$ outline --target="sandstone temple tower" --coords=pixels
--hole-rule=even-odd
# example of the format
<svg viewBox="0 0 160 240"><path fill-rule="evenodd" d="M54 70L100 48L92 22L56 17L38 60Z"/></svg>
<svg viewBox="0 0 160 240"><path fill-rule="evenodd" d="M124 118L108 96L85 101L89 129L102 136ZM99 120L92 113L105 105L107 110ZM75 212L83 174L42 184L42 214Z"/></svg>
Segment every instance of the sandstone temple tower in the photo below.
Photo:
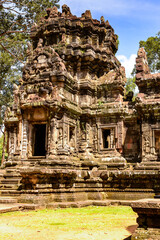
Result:
<svg viewBox="0 0 160 240"><path fill-rule="evenodd" d="M23 71L23 78L20 86L15 91L15 103L12 111L7 113L6 124L9 136L9 142L8 147L9 159L14 159L22 161L33 157L42 156L46 159L59 160L67 160L71 163L75 157L77 162L81 161L97 159L96 161L100 161L102 155L106 155L121 156L124 139L124 113L127 114L128 109L124 109L123 102L123 97L124 87L126 80L124 70L115 56L117 49L117 36L111 26L102 18L100 22L92 18L90 11L86 11L80 19L72 15L68 7L64 5L60 14L56 8L47 10L47 17L38 26L34 25L31 30L31 37L34 44L28 48L28 58Z"/></svg>
<svg viewBox="0 0 160 240"><path fill-rule="evenodd" d="M139 50L137 60L137 83L140 92L134 103L131 97L124 98L124 87L126 82L125 71L115 56L118 46L118 38L110 24L102 16L100 21L93 19L89 10L80 17L73 16L68 6L62 5L62 13L58 12L57 8L47 9L47 14L38 25L34 24L31 30L32 45L28 46L26 63L23 70L23 75L19 86L14 86L14 104L6 113L5 121L8 158L3 164L5 172L2 177L1 194L16 194L21 200L30 194L36 199L39 193L43 194L45 200L49 196L54 201L72 201L92 199L121 198L128 198L132 194L138 199L142 193L147 196L155 193L155 182L159 177L158 167L160 156L160 131L159 82L160 74L151 75L147 64L147 60L143 49ZM9 190L7 186L8 172L13 176L14 184L11 179ZM149 180L153 174L157 177L148 186Z"/></svg>

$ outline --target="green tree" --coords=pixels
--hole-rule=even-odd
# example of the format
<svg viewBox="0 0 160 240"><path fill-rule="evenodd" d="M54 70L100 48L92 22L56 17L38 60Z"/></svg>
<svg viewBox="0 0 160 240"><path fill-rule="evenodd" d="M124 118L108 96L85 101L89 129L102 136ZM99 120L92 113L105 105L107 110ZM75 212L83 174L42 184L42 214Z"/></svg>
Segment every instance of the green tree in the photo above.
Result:
<svg viewBox="0 0 160 240"><path fill-rule="evenodd" d="M41 17L45 15L45 9L51 7L55 6L59 7L58 2L60 0L34 0L36 1L28 0L0 0L0 80L0 109L2 114L6 106L10 104L12 100L12 90L14 82L18 83L18 79L21 75L21 69L25 60L26 56L27 43L30 41L29 36L30 28L33 22L38 22Z"/></svg>
<svg viewBox="0 0 160 240"><path fill-rule="evenodd" d="M139 44L140 47L144 47L145 50L147 54L148 63L150 68L152 72L160 72L160 32L158 32L158 34L154 37L150 37L145 41L140 41Z"/></svg>
<svg viewBox="0 0 160 240"><path fill-rule="evenodd" d="M0 139L0 165L1 163L2 156L3 148L3 136L1 136Z"/></svg>
<svg viewBox="0 0 160 240"><path fill-rule="evenodd" d="M146 52L149 66L152 72L156 72L154 71L160 72L160 32L154 37L150 37L145 41L140 41L139 43L139 47L144 47L144 48ZM131 72L132 77L127 79L126 88L126 94L127 94L131 91L135 92L136 85L135 82L136 66L134 66L132 73Z"/></svg>
<svg viewBox="0 0 160 240"><path fill-rule="evenodd" d="M129 77L131 78L127 78L127 81L125 87L126 91L126 95L127 94L132 91L133 92L135 92L136 85L135 82L135 77Z"/></svg>

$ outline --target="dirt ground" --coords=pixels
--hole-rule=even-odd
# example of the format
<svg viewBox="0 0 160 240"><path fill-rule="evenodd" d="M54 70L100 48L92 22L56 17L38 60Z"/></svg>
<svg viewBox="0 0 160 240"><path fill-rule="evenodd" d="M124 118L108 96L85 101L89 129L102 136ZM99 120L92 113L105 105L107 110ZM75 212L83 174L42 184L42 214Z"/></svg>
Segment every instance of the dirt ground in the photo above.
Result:
<svg viewBox="0 0 160 240"><path fill-rule="evenodd" d="M128 240L131 235L131 233L126 229L120 228L109 231L95 231L97 232L92 231L92 232L84 230L83 232L80 232L68 230L68 232L60 231L53 232L48 230L49 229L39 230L35 230L35 231L28 228L22 231L20 228L11 226L6 226L6 224L1 224L0 226L0 230L1 234L5 234L7 236L0 237L1 240L21 240L45 240L43 239L50 240L103 240L121 240L125 239ZM136 225L132 226L135 230Z"/></svg>
<svg viewBox="0 0 160 240"><path fill-rule="evenodd" d="M18 214L14 213L10 214L4 214L0 215L0 240L103 240L129 240L131 235L136 228L136 215L128 216L123 221L123 214L119 222L118 215L116 216L109 215L105 214L100 216L99 212L88 214L84 215L78 212L74 213L70 212L58 212L49 212L47 216L43 213L36 215L36 213L28 213L26 212Z"/></svg>

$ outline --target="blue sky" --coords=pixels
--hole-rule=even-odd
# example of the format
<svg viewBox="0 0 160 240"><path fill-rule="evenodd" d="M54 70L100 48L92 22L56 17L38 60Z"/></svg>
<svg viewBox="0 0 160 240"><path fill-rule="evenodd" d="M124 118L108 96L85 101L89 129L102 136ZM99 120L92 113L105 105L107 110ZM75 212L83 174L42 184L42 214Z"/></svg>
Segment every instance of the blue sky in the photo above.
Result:
<svg viewBox="0 0 160 240"><path fill-rule="evenodd" d="M117 57L126 68L126 74L128 77L131 71L132 71L140 40L145 40L151 36L155 36L160 30L160 0L60 0L60 5L66 4L70 7L72 14L79 16L86 10L91 9L92 17L100 20L100 16L104 16L105 20L108 20L111 26L114 28L115 32L119 37L120 44L119 45L119 49L117 53Z"/></svg>

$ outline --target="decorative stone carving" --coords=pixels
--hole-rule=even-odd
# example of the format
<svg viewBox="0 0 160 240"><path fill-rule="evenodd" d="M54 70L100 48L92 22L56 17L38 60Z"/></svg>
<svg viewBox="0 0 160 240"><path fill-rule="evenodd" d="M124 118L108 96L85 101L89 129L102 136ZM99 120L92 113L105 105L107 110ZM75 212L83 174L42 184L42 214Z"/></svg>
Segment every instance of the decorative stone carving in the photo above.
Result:
<svg viewBox="0 0 160 240"><path fill-rule="evenodd" d="M66 201L79 199L83 200L92 199L103 199L104 195L110 198L125 199L133 197L138 198L152 196L160 191L159 185L160 151L160 73L151 74L147 62L146 54L143 49L139 49L136 61L136 82L139 88L139 93L134 103L131 94L124 98L124 90L126 81L125 70L115 56L118 48L118 38L110 24L101 17L100 21L92 18L91 12L87 10L81 17L73 16L68 5L62 5L62 13L55 7L47 9L47 15L31 28L32 45L28 47L27 60L23 70L23 75L19 86L14 85L14 103L7 111L5 115L5 125L8 138L7 148L8 158L3 163L5 167L12 168L4 170L7 174L2 177L7 181L6 176L13 180L13 191L8 190L9 187L4 189L10 192L23 195L32 193L35 199L40 195L46 196L54 195L56 201L57 199ZM14 175L21 177L22 189L17 187L19 183L15 186ZM15 172L11 178L7 171ZM22 171L22 166L26 169Z"/></svg>

